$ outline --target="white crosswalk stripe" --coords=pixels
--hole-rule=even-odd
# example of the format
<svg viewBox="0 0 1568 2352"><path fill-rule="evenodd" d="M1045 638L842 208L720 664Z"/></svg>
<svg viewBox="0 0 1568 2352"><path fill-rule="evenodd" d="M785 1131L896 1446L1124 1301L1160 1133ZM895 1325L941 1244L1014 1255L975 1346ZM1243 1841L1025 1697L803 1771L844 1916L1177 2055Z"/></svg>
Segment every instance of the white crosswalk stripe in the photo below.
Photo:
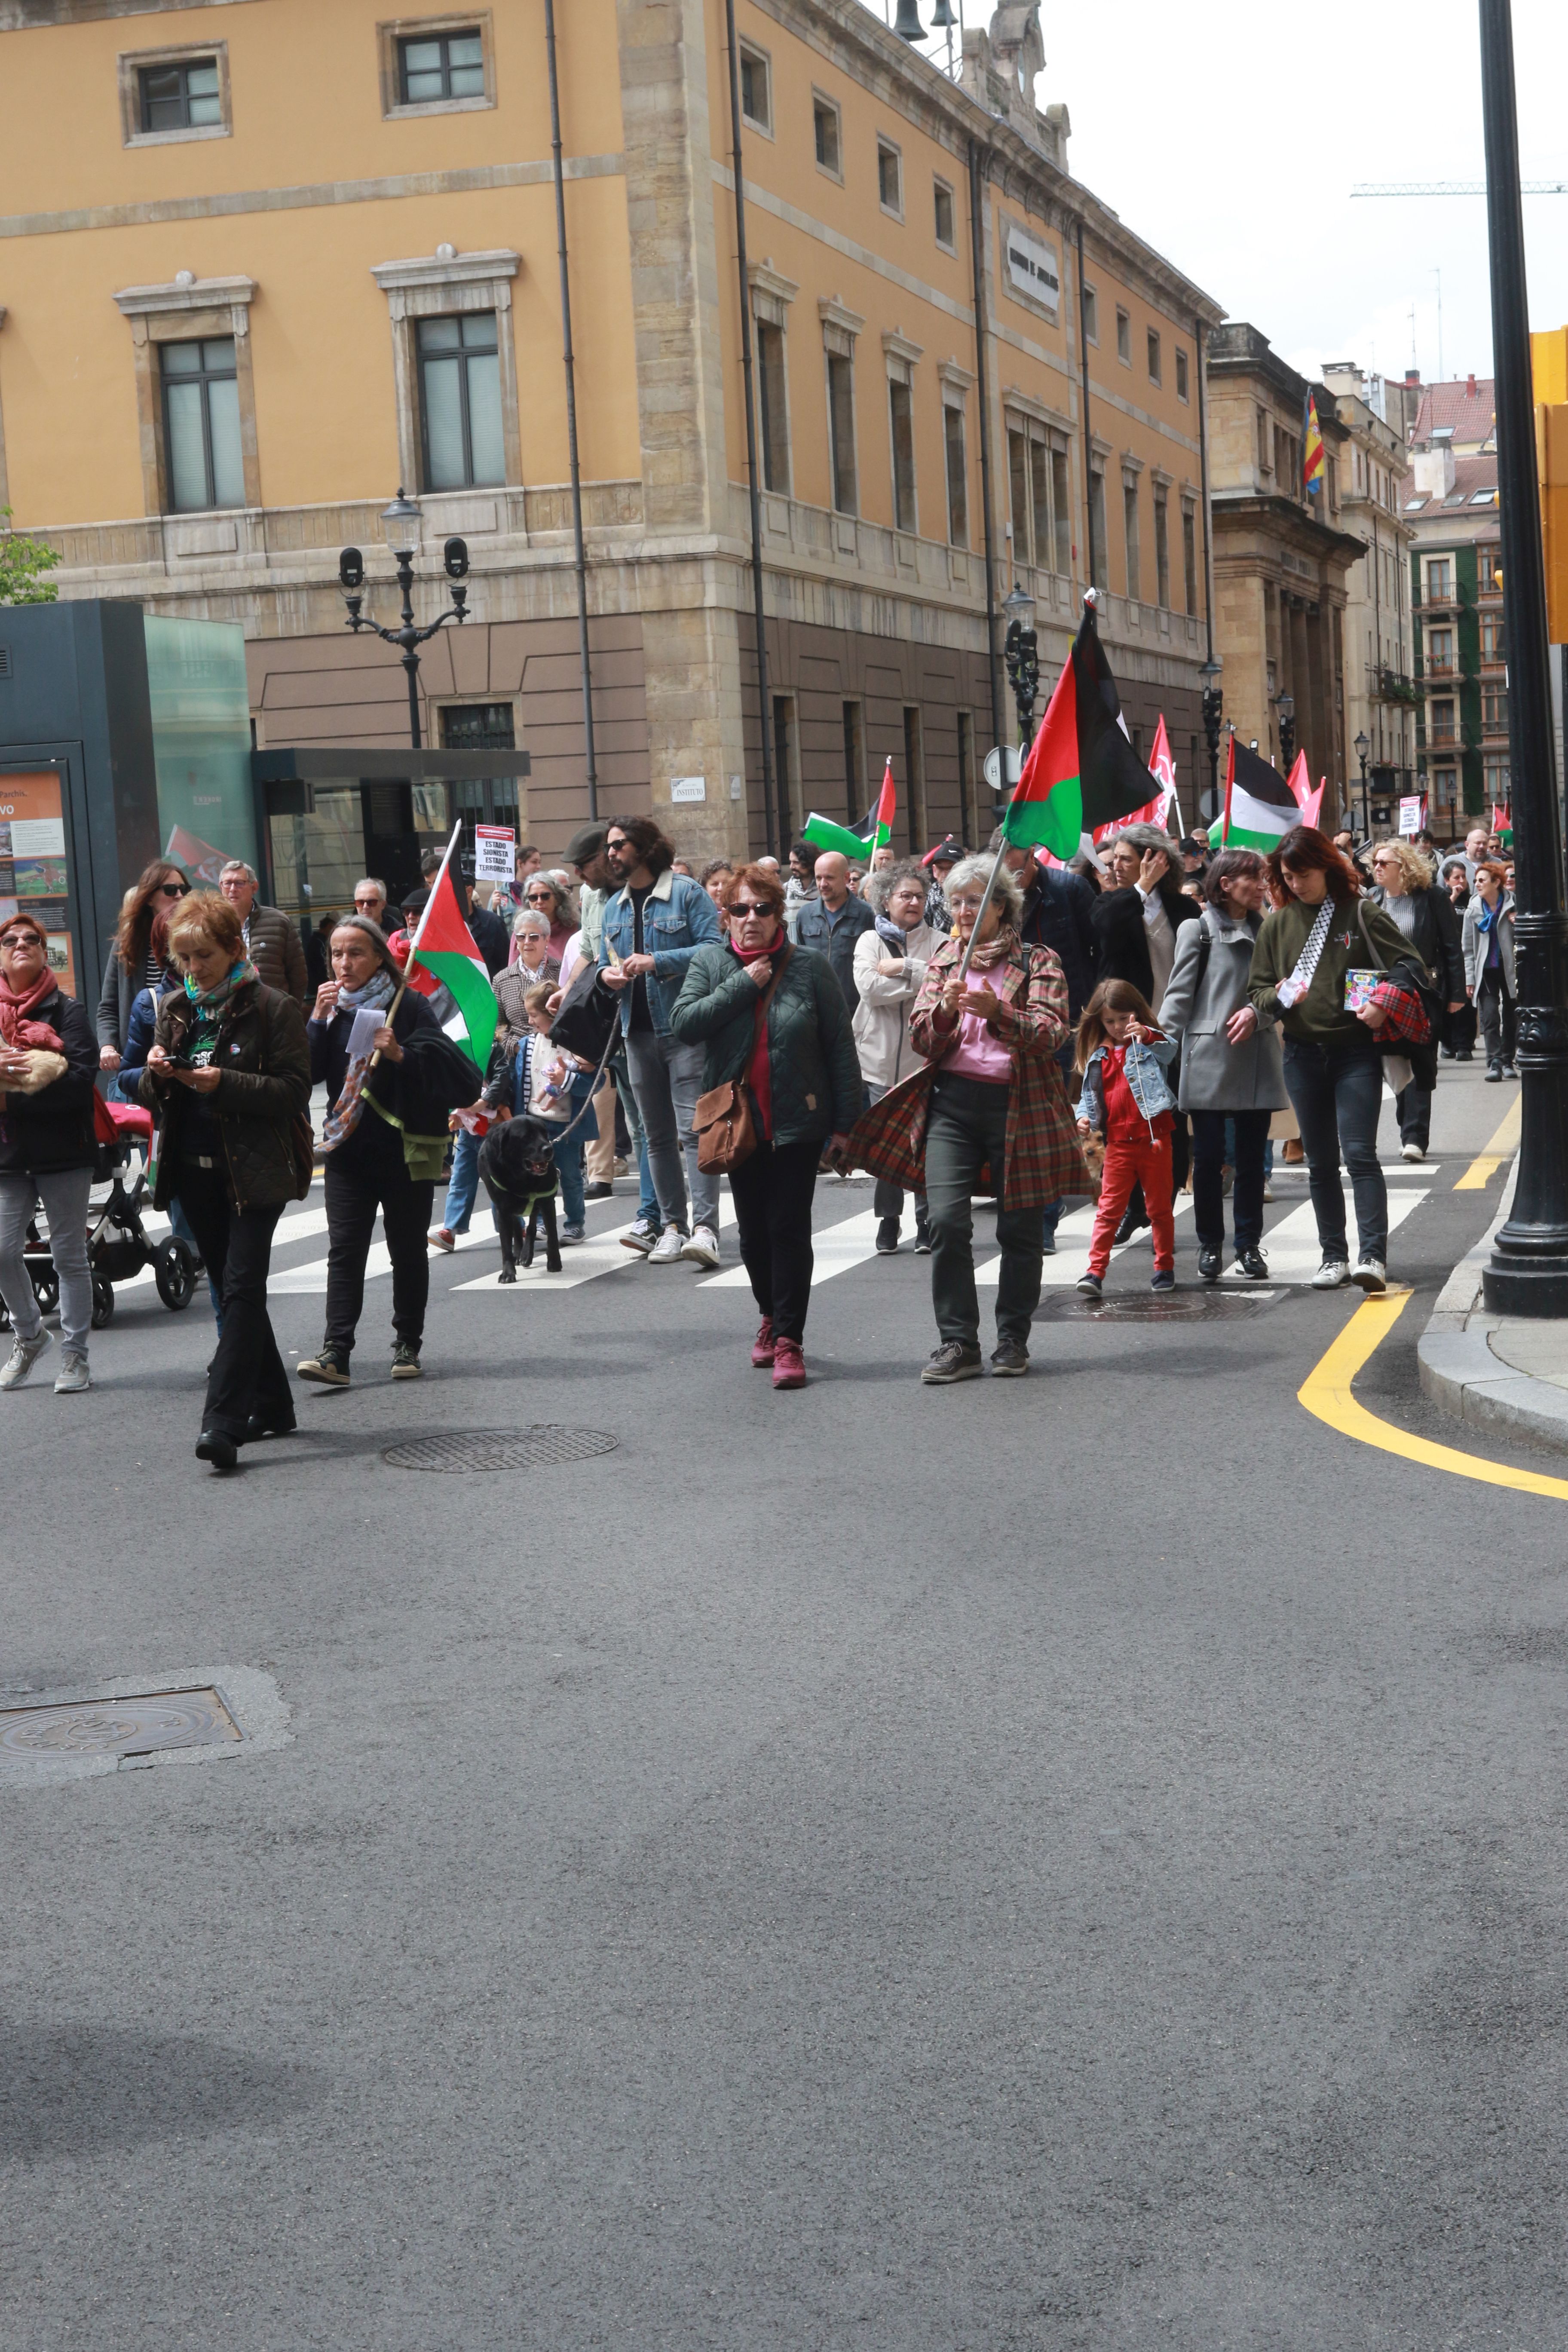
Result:
<svg viewBox="0 0 1568 2352"><path fill-rule="evenodd" d="M1271 1282L1291 1285L1308 1284L1318 1270L1322 1257L1314 1210L1309 1201L1289 1213L1264 1234L1263 1246ZM1388 1201L1388 1226L1391 1233L1397 1229L1426 1196L1429 1187L1400 1187L1390 1192ZM1355 1225L1352 1196L1348 1183L1345 1188L1348 1226L1353 1254ZM1246 1281L1233 1265L1227 1266L1222 1279L1245 1285Z"/></svg>
<svg viewBox="0 0 1568 2352"><path fill-rule="evenodd" d="M813 1232L814 1271L813 1289L875 1255L875 1234L879 1222L873 1209ZM700 1286L704 1291L749 1286L749 1277L743 1265L707 1276Z"/></svg>
<svg viewBox="0 0 1568 2352"><path fill-rule="evenodd" d="M643 1254L625 1247L620 1237L631 1230L630 1221L564 1249L560 1273L548 1272L541 1237L532 1268L517 1267L515 1284L501 1285L499 1271L451 1286L456 1291L497 1291L505 1296L531 1291L566 1291L604 1276L630 1269L646 1263ZM733 1224L733 1208L726 1187L721 1189L719 1214L721 1233ZM487 1240L500 1252L495 1234L469 1234L463 1241ZM651 1269L655 1276L677 1276L677 1267Z"/></svg>

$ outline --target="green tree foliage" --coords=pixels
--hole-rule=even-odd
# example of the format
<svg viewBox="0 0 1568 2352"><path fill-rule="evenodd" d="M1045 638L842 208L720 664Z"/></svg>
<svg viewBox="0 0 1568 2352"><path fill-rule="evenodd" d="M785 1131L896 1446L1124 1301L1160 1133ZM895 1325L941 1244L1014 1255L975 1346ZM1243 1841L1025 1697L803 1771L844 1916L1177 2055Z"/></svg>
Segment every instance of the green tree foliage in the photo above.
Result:
<svg viewBox="0 0 1568 2352"><path fill-rule="evenodd" d="M0 606L53 603L58 599L58 589L43 576L59 564L59 553L44 543L9 530L10 508L0 508Z"/></svg>

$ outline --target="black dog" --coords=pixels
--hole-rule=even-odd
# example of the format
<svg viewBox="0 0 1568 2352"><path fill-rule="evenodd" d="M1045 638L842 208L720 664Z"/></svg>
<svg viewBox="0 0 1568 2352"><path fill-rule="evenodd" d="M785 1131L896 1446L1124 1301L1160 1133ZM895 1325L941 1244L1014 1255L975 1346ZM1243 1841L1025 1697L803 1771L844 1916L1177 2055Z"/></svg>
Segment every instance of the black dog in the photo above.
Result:
<svg viewBox="0 0 1568 2352"><path fill-rule="evenodd" d="M514 1118L493 1128L481 1144L478 1169L496 1212L502 1257L500 1283L515 1284L517 1264L532 1266L539 1225L544 1225L548 1272L563 1270L555 1213L556 1175L551 1131L543 1123L531 1118Z"/></svg>

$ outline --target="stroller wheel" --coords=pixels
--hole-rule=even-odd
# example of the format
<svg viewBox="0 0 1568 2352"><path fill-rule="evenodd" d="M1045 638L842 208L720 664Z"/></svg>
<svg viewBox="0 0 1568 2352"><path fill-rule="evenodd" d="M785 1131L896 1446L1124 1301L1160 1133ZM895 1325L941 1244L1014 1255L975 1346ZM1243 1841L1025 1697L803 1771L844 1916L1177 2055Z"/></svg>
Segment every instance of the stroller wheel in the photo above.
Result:
<svg viewBox="0 0 1568 2352"><path fill-rule="evenodd" d="M90 1326L95 1329L106 1328L114 1315L115 1300L112 1286L106 1277L95 1274L93 1277L93 1303Z"/></svg>
<svg viewBox="0 0 1568 2352"><path fill-rule="evenodd" d="M161 1245L153 1258L154 1281L161 1301L172 1311L181 1311L189 1305L195 1290L195 1276L192 1256L187 1245L177 1238L171 1237Z"/></svg>
<svg viewBox="0 0 1568 2352"><path fill-rule="evenodd" d="M47 1318L55 1312L58 1305L58 1277L52 1263L45 1265L30 1265L28 1270L40 1313Z"/></svg>

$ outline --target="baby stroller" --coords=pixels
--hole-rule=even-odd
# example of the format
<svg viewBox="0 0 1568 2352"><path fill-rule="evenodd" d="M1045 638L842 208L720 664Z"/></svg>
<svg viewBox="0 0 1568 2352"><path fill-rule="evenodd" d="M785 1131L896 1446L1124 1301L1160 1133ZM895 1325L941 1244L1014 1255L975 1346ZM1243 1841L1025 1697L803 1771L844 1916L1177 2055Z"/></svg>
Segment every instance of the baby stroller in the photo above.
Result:
<svg viewBox="0 0 1568 2352"><path fill-rule="evenodd" d="M186 1244L173 1235L155 1244L146 1234L142 1219L153 1133L152 1114L138 1107L108 1102L97 1096L95 1116L98 1143L94 1192L110 1185L108 1198L89 1204L89 1259L93 1288L92 1328L103 1328L114 1316L114 1282L125 1283L151 1265L160 1300L173 1311L184 1310L194 1296L197 1265ZM41 1313L47 1316L58 1307L58 1281L48 1243L40 1239L34 1223L24 1247L24 1260ZM142 1164L129 1192L123 1176L137 1143L142 1146ZM0 1329L9 1328L9 1317L0 1301Z"/></svg>

